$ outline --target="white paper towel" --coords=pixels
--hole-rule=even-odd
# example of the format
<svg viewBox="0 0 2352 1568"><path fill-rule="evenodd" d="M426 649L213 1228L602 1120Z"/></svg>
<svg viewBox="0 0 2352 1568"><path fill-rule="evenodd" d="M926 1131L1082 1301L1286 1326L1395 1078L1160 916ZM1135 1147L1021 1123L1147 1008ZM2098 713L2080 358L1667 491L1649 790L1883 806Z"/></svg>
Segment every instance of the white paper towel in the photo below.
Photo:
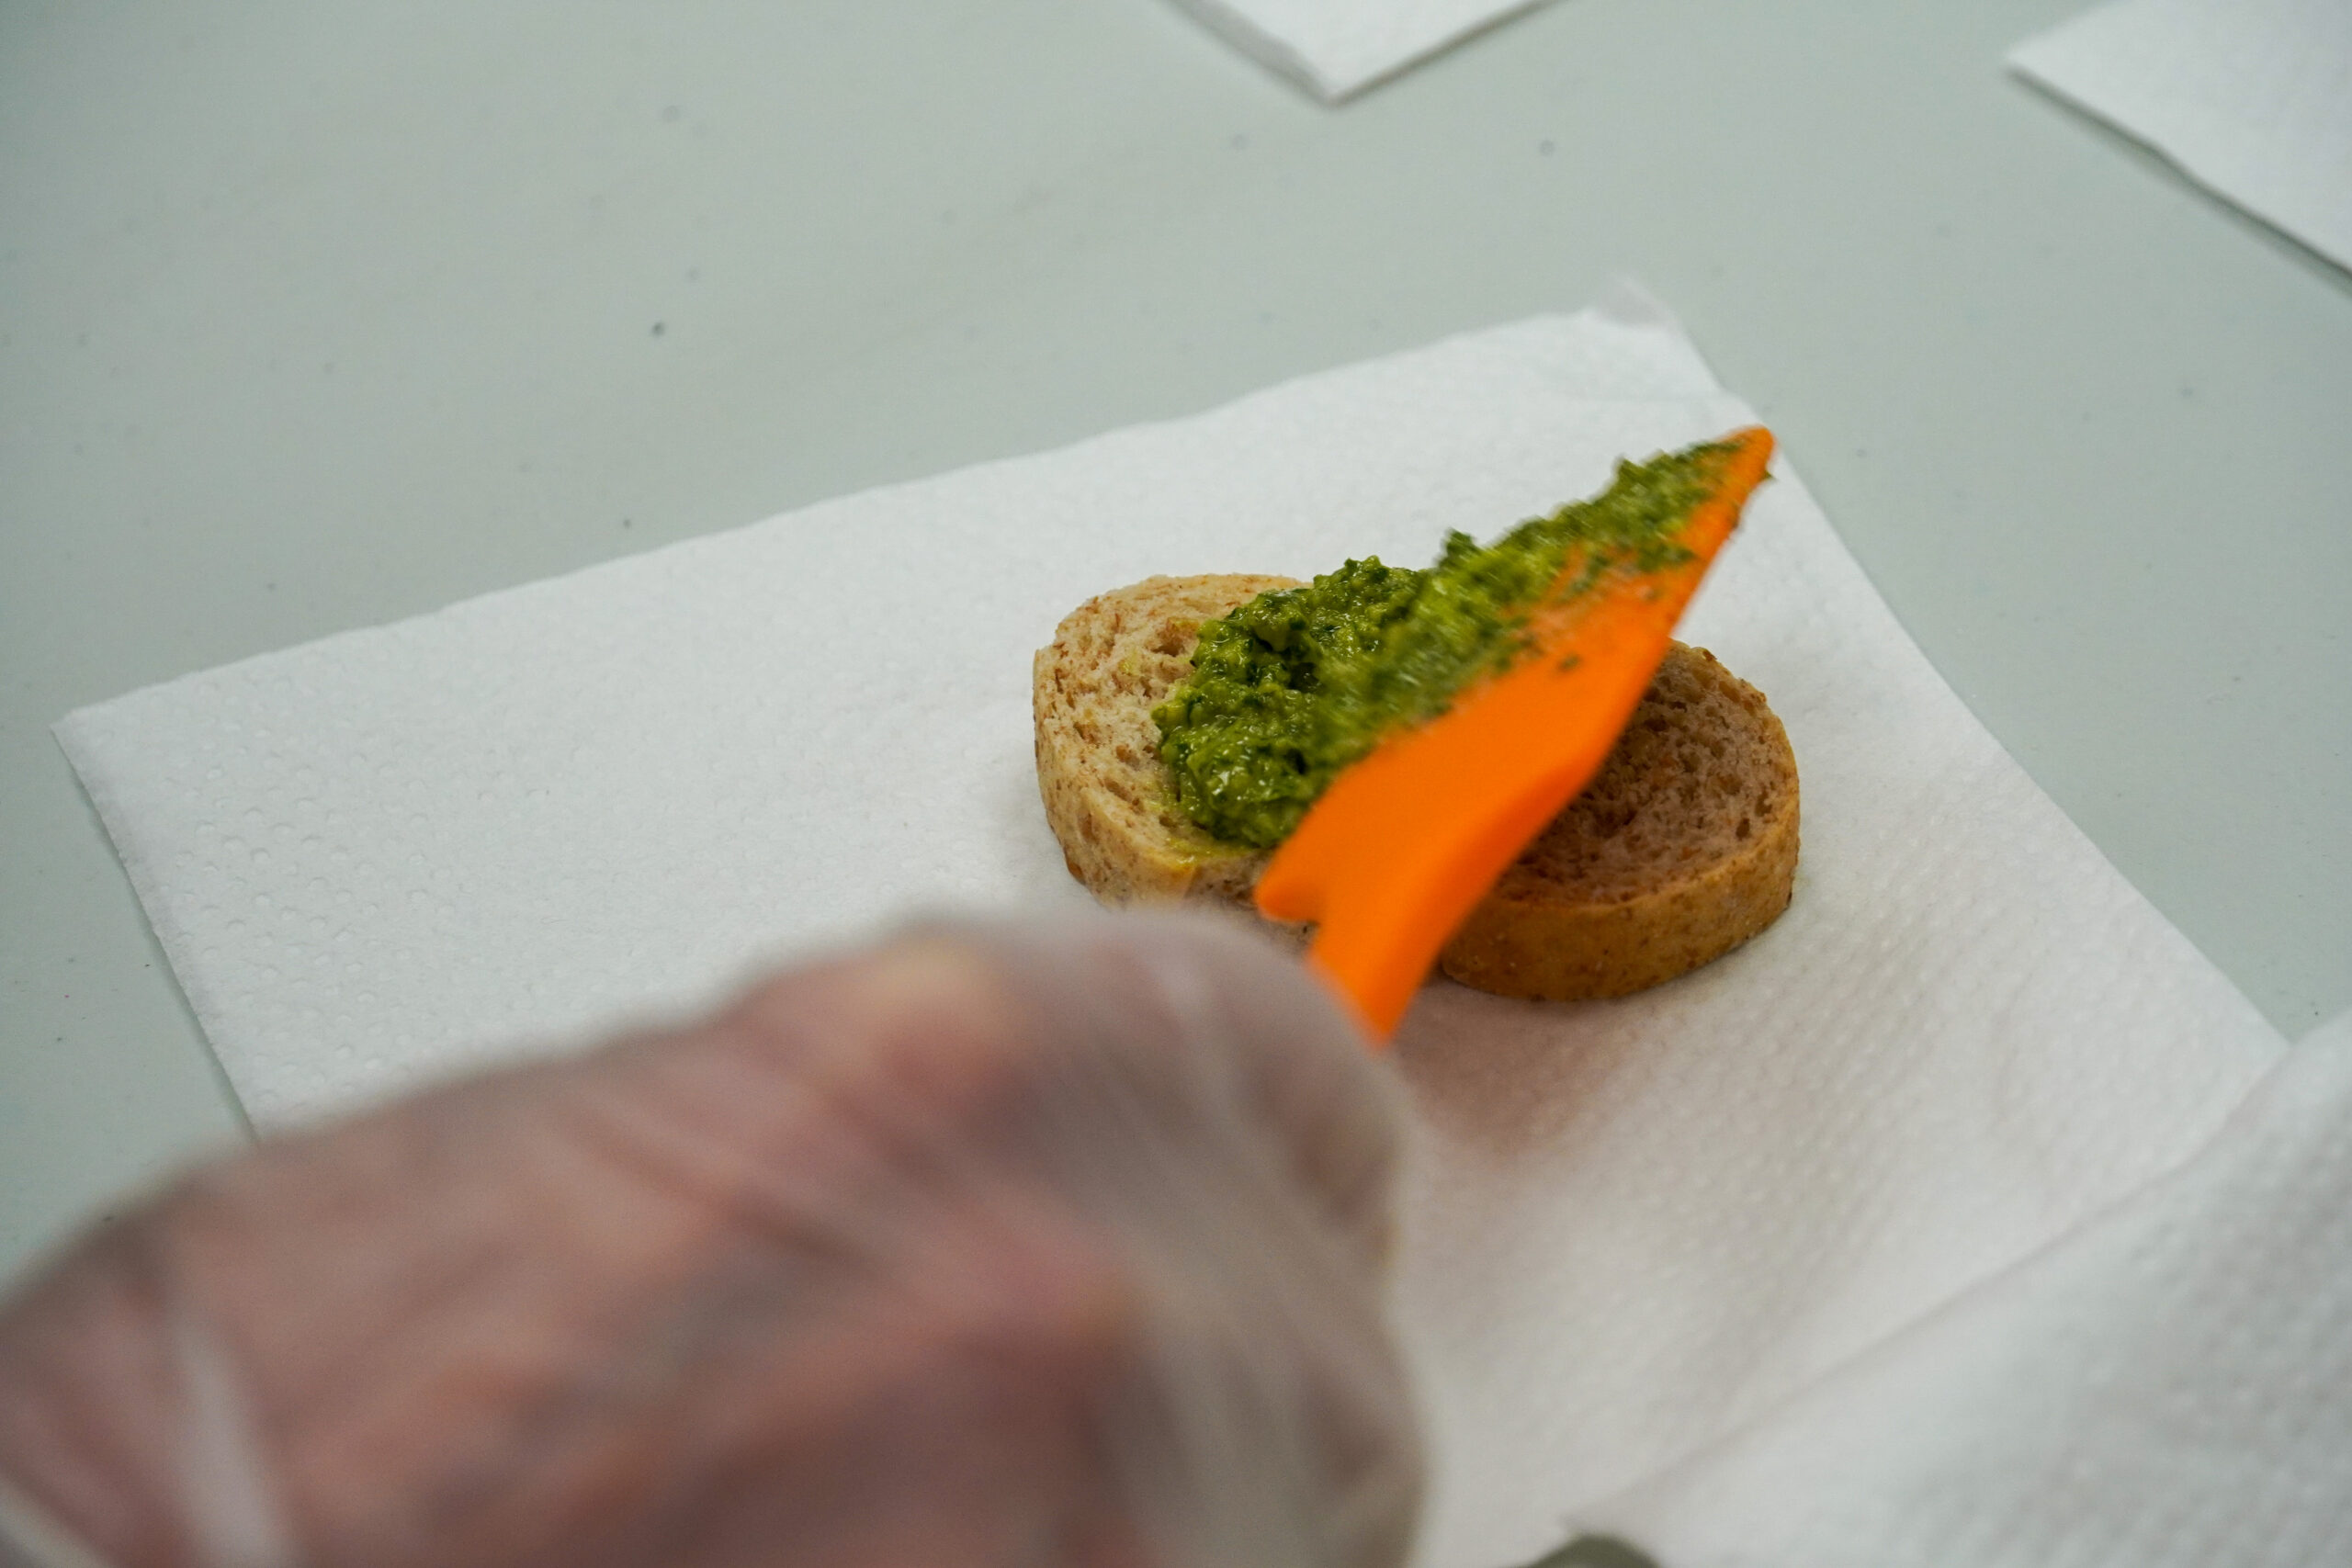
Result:
<svg viewBox="0 0 2352 1568"><path fill-rule="evenodd" d="M1080 600L1149 573L1252 569L1305 575L1356 553L1421 562L1450 525L1484 534L1601 484L1613 459L1720 433L1747 420L1662 310L1631 293L1577 318L1543 318L1282 386L1201 416L826 503L762 524L182 680L73 715L59 728L225 1068L261 1125L278 1126L542 1041L707 998L759 958L933 903L1076 902L1035 795L1027 707L1028 655ZM1784 465L1704 586L1684 630L1767 692L1791 731L1804 786L1804 848L1794 907L1749 947L1679 982L1623 1001L1570 1007L1512 1003L1435 984L1408 1014L1398 1054L1421 1112L1399 1282L1399 1323L1423 1387L1440 1466L1423 1563L1497 1568L1555 1545L1577 1509L1690 1457L2172 1166L2207 1138L2280 1047L2259 1016L2095 852L1934 675Z"/></svg>
<svg viewBox="0 0 2352 1568"><path fill-rule="evenodd" d="M1295 78L1327 100L1339 101L1388 78L1467 36L1542 4L1544 0L1178 0L1214 28L1265 63Z"/></svg>
<svg viewBox="0 0 2352 1568"><path fill-rule="evenodd" d="M2016 48L2008 62L2018 72L2165 155L2193 179L2347 267L2352 267L2352 0L2116 0Z"/></svg>
<svg viewBox="0 0 2352 1568"><path fill-rule="evenodd" d="M2299 1044L2196 1160L2015 1269L1965 1295L1709 1453L1588 1513L1591 1523L1637 1538L1674 1568L1765 1563L1826 1568L2030 1568L2104 1562L2150 1568L2303 1568L2352 1562L2352 1032L2349 1013Z"/></svg>

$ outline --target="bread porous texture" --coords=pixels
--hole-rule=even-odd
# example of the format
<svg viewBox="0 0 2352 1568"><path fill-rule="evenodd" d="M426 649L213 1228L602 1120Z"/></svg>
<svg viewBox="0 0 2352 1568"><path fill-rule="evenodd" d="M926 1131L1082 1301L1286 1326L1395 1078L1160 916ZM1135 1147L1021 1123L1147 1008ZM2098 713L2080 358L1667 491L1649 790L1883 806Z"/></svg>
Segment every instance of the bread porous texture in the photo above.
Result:
<svg viewBox="0 0 2352 1568"><path fill-rule="evenodd" d="M1800 842L1796 764L1783 728L1758 694L1704 650L1674 644L1601 771L1508 869L1444 948L1438 966L1455 981L1499 995L1551 1000L1615 997L1664 982L1718 957L1767 928L1790 904ZM1151 712L1188 674L1200 624L1295 580L1270 575L1158 577L1094 597L1067 616L1033 664L1033 701L1039 788L1070 874L1108 904L1204 899L1244 907L1269 853L1216 839L1192 821L1175 802Z"/></svg>
<svg viewBox="0 0 2352 1568"><path fill-rule="evenodd" d="M1795 761L1783 728L1758 694L1707 651L1675 643L1597 777L1521 852L1442 951L1439 967L1462 984L1503 995L1548 1000L1616 997L1662 983L1719 957L1770 925L1791 903L1799 847L1799 798Z"/></svg>
<svg viewBox="0 0 2352 1568"><path fill-rule="evenodd" d="M1096 596L1072 612L1033 661L1033 706L1038 781L1046 814L1072 875L1108 903L1167 902L1193 897L1245 904L1268 854L1215 839L1187 818L1171 795L1152 710L1188 675L1201 622L1223 615L1262 592L1296 585L1293 578L1224 573L1186 577L1159 576Z"/></svg>

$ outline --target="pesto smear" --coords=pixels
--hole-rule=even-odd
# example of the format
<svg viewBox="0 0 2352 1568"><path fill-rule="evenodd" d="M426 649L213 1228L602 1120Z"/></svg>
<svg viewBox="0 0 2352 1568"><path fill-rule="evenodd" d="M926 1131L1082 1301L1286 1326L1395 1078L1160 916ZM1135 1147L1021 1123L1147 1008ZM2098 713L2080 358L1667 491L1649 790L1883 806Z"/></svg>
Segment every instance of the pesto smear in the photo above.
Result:
<svg viewBox="0 0 2352 1568"><path fill-rule="evenodd" d="M1339 771L1363 757L1388 732L1436 717L1473 680L1504 668L1525 649L1532 612L1589 591L1614 571L1651 572L1690 558L1672 538L1690 511L1711 492L1728 446L1708 443L1637 464L1622 461L1607 491L1521 524L1486 547L1462 532L1449 532L1436 563L1425 570L1388 567L1374 558L1354 560L1303 587L1269 592L1202 627L1192 674L1153 713L1181 807L1193 820L1217 838L1266 849L1281 843Z"/></svg>

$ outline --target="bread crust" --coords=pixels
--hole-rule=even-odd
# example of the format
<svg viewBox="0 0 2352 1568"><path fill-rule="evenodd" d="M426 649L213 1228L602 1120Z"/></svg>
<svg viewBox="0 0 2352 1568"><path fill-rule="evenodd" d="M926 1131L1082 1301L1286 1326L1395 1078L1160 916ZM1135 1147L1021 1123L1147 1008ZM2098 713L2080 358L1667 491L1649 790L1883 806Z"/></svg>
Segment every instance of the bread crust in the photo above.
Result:
<svg viewBox="0 0 2352 1568"><path fill-rule="evenodd" d="M1072 875L1107 903L1169 902L1193 897L1245 905L1268 854L1216 840L1191 821L1170 796L1151 710L1188 673L1200 623L1223 615L1268 589L1295 586L1294 579L1250 573L1183 577L1159 576L1091 598L1061 622L1053 639L1033 660L1033 709L1038 783L1046 816Z"/></svg>
<svg viewBox="0 0 2352 1568"><path fill-rule="evenodd" d="M1557 1000L1616 997L1664 982L1721 956L1770 925L1790 904L1800 844L1796 763L1784 729L1761 695L1705 651L1676 643L1597 778L1510 867L1442 951L1438 966L1458 982L1503 996ZM1110 904L1202 899L1244 907L1269 854L1216 840L1185 817L1171 797L1150 711L1187 674L1199 625L1293 579L1248 574L1155 578L1094 597L1067 616L1033 663L1033 703L1039 788L1047 818L1072 875Z"/></svg>

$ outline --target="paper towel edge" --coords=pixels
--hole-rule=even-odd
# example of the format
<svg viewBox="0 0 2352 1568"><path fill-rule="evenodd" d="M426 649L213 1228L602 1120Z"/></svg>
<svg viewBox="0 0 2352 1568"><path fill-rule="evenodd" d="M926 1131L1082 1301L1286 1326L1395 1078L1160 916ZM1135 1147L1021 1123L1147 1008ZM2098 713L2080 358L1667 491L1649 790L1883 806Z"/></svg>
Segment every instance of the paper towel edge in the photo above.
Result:
<svg viewBox="0 0 2352 1568"><path fill-rule="evenodd" d="M1388 83L1442 55L1466 45L1481 36L1521 18L1546 4L1550 0L1510 0L1510 4L1438 38L1390 64L1360 74L1335 94L1334 102L1345 102Z"/></svg>
<svg viewBox="0 0 2352 1568"><path fill-rule="evenodd" d="M1216 0L1174 0L1174 4L1229 45L1309 92L1327 104L1337 104L1362 86L1326 77L1312 62L1283 40L1261 28L1254 20Z"/></svg>
<svg viewBox="0 0 2352 1568"><path fill-rule="evenodd" d="M168 980L193 1020L219 1084L248 1138L255 1137L258 1122L255 1110L239 1090L215 1040L212 1000L194 978L199 972L187 931L170 915L170 899L151 874L152 855L127 852L136 839L134 826L99 778L93 753L97 742L91 733L100 705L85 705L50 726L51 733L97 820L111 852L130 885L143 918L164 956Z"/></svg>
<svg viewBox="0 0 2352 1568"><path fill-rule="evenodd" d="M1500 27L1548 4L1550 0L1510 0L1498 8L1415 48L1400 58L1373 67L1334 72L1317 63L1288 42L1266 31L1252 19L1216 0L1174 0L1180 6L1236 48L1307 89L1329 107L1338 107L1391 81L1486 32Z"/></svg>
<svg viewBox="0 0 2352 1568"><path fill-rule="evenodd" d="M1053 446L966 463L927 473L820 496L752 520L467 595L435 607L343 628L150 682L107 698L76 706L51 726L62 741L67 727L88 728L104 722L107 709L237 672L299 651L320 650L413 623L464 612L476 605L611 571L678 552L692 551L731 535L811 513L853 498L901 491L1002 468L1055 458L1091 445L1210 417L1288 394L1304 385L1490 337L1506 337L1545 323L1563 326L1590 316L1627 328L1669 331L1710 379L1709 390L1683 395L1686 399L1727 395L1671 310L1630 278L1618 280L1602 292L1617 308L1602 310L1600 299L1577 310L1544 311L1452 332L1422 342L1306 370L1198 408L1112 426Z"/></svg>
<svg viewBox="0 0 2352 1568"><path fill-rule="evenodd" d="M2292 1048L2285 1032L2258 1007L2237 980L2189 936L2116 862L2017 757L1998 733L1954 685L1913 631L1798 472L1792 458L1783 450L1775 452L1770 477L1801 496L1805 510L1834 536L1846 558L1889 624L1892 634L1908 646L1927 675L1951 704L1981 731L2010 774L2025 785L2039 810L2045 811L2057 829L2094 859L2148 916L2165 940L2218 982L2238 1015L2238 1037L2272 1058Z"/></svg>
<svg viewBox="0 0 2352 1568"><path fill-rule="evenodd" d="M2127 122L2121 111L2087 96L2062 79L2063 67L2054 67L2046 57L2051 46L2064 41L2081 25L2124 7L2131 0L2116 0L2015 45L2003 58L2006 67L2027 85L2157 158L2197 191L2260 225L2265 231L2334 269L2352 272L2352 235L2321 234L2312 215L2278 202L2271 190L2233 190L2223 182L2239 178L2238 172L2224 173L2212 169L2199 151L2183 148L2158 133Z"/></svg>

